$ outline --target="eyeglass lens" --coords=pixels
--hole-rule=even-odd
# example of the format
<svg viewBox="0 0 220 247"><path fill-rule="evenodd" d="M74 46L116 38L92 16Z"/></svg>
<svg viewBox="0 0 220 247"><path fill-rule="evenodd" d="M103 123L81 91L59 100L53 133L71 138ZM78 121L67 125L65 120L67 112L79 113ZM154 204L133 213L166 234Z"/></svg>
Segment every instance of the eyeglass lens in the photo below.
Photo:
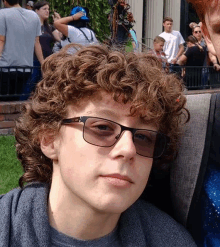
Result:
<svg viewBox="0 0 220 247"><path fill-rule="evenodd" d="M195 33L201 33L201 31L195 31Z"/></svg>
<svg viewBox="0 0 220 247"><path fill-rule="evenodd" d="M116 123L106 120L98 118L92 118L89 118L85 121L83 135L84 139L89 143L98 146L105 147L109 147L114 145L120 137L121 131L121 126ZM165 148L166 144L166 137L163 135L155 131L145 130L138 130L134 133L133 140L134 144L136 148L136 152L140 155L147 157L154 158L161 156Z"/></svg>

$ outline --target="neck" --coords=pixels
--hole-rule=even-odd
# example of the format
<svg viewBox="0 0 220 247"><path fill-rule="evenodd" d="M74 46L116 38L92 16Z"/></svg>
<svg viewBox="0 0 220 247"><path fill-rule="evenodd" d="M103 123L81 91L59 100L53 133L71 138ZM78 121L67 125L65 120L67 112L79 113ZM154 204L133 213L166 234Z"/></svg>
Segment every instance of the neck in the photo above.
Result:
<svg viewBox="0 0 220 247"><path fill-rule="evenodd" d="M41 25L44 25L44 19L43 21L41 17L40 19Z"/></svg>
<svg viewBox="0 0 220 247"><path fill-rule="evenodd" d="M9 4L5 6L8 8L12 8L13 7L20 8L22 7L18 4L12 5L10 5Z"/></svg>
<svg viewBox="0 0 220 247"><path fill-rule="evenodd" d="M103 213L96 210L89 205L84 201L72 193L69 188L66 187L61 179L57 176L53 176L50 193L49 192L48 207L49 221L51 226L57 230L67 235L78 239L89 240L96 239L104 236L108 234L113 231L116 226L120 216L120 214Z"/></svg>

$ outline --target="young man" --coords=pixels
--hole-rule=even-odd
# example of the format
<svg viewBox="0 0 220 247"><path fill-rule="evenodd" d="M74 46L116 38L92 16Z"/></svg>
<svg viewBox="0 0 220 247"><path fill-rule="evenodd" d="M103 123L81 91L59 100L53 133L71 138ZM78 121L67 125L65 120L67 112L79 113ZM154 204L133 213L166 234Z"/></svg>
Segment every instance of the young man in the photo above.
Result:
<svg viewBox="0 0 220 247"><path fill-rule="evenodd" d="M188 118L188 112L184 107L186 101L181 83L172 75L166 75L161 71L158 61L155 57L144 54L123 54L118 51L111 51L107 47L97 46L88 46L71 55L64 50L47 58L42 68L44 76L42 81L38 84L31 101L27 103L23 115L17 123L15 130L17 153L25 171L19 181L20 187L0 197L0 246L60 246L133 246L156 246L195 246L191 237L184 228L167 215L154 206L139 199L147 184L152 166L161 168L171 160L175 154L180 128L180 118L184 113Z"/></svg>
<svg viewBox="0 0 220 247"><path fill-rule="evenodd" d="M173 23L173 19L169 17L167 17L163 19L164 32L159 35L165 39L164 51L166 55L169 64L176 64L178 59L182 54L184 51L184 47L183 45L185 42L180 32L178 31L172 30Z"/></svg>
<svg viewBox="0 0 220 247"><path fill-rule="evenodd" d="M9 69L7 68L0 70L1 75L0 76L1 82L0 91L0 95L20 94L27 79L30 75L30 69L28 69L26 67L33 66L33 59L34 49L38 58L41 63L43 62L43 57L41 47L39 41L39 37L41 33L41 26L39 18L35 12L22 8L19 4L19 0L3 0L4 5L6 8L0 10L0 67L15 67L20 66L26 68L25 70L21 68L17 70L14 68ZM16 100L20 97L15 97L7 98L0 97L0 100Z"/></svg>

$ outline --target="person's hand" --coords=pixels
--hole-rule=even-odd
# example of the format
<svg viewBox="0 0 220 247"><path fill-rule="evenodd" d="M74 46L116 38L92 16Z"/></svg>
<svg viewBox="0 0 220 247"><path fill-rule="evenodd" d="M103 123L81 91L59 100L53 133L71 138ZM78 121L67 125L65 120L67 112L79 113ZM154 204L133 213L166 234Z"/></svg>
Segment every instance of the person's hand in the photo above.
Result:
<svg viewBox="0 0 220 247"><path fill-rule="evenodd" d="M178 59L176 58L174 58L171 62L171 64L176 64Z"/></svg>
<svg viewBox="0 0 220 247"><path fill-rule="evenodd" d="M84 17L84 13L80 11L80 12L77 13L72 16L74 18L72 19L76 21L77 20L79 20L83 15Z"/></svg>
<svg viewBox="0 0 220 247"><path fill-rule="evenodd" d="M217 71L219 71L220 69L220 65L216 63L216 64L213 65L214 69Z"/></svg>
<svg viewBox="0 0 220 247"><path fill-rule="evenodd" d="M54 14L52 15L53 21L54 22L57 20L61 19L61 18L60 14L54 11Z"/></svg>

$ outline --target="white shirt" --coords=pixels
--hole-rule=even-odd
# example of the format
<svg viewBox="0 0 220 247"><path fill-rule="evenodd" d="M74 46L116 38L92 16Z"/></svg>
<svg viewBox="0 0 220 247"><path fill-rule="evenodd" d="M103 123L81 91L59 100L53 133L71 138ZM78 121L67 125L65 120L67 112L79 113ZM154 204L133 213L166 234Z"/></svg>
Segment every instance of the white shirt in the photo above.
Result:
<svg viewBox="0 0 220 247"><path fill-rule="evenodd" d="M164 32L159 35L159 36L164 38L166 42L165 41L164 48L165 49L163 49L166 55L166 57L168 61L168 63L172 63L171 62L177 55L179 50L179 46L180 44L184 44L185 42L180 32L178 31L173 30L171 33Z"/></svg>
<svg viewBox="0 0 220 247"><path fill-rule="evenodd" d="M80 29L85 33L85 34L89 40L89 41L85 38L84 34L77 28L73 26L68 25L68 38L70 39L71 43L75 43L83 45L87 45L91 44L88 42L90 41L92 45L93 44L98 44L98 40L97 40L93 31L89 29L84 27Z"/></svg>

